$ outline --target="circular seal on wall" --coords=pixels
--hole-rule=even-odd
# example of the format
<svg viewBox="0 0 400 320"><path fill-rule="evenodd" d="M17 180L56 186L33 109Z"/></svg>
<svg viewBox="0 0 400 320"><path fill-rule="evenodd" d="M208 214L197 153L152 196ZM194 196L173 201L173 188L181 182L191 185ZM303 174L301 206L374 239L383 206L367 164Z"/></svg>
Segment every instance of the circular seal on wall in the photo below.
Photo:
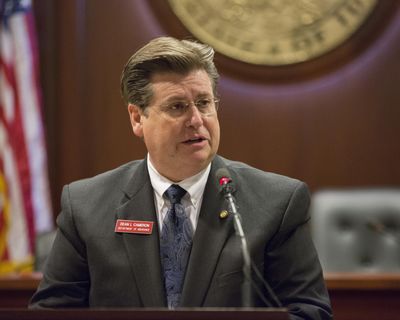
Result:
<svg viewBox="0 0 400 320"><path fill-rule="evenodd" d="M170 6L175 14L190 32L201 41L209 44L219 52L234 59L257 65L287 65L306 61L322 55L330 51L344 42L359 29L377 5L378 0L233 0L168 0Z"/></svg>

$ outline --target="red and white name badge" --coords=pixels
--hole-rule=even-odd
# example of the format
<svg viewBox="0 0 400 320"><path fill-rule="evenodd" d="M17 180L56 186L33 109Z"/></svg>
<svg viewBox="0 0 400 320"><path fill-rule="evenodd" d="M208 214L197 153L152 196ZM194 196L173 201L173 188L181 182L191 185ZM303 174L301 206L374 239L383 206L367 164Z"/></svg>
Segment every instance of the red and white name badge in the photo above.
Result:
<svg viewBox="0 0 400 320"><path fill-rule="evenodd" d="M126 220L118 219L116 222L115 228L115 232L124 233L145 234L151 234L152 232L154 222L150 221L146 221Z"/></svg>

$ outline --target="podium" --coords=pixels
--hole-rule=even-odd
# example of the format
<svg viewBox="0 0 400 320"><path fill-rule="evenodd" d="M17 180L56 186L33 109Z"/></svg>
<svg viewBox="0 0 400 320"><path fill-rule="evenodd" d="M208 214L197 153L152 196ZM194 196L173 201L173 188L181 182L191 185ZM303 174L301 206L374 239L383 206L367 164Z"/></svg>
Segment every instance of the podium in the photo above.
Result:
<svg viewBox="0 0 400 320"><path fill-rule="evenodd" d="M129 320L133 319L138 320L289 320L289 316L286 309L264 308L199 308L181 309L174 311L163 309L145 309L67 309L45 310L11 309L0 309L0 319L5 320L42 320L46 319L59 320Z"/></svg>

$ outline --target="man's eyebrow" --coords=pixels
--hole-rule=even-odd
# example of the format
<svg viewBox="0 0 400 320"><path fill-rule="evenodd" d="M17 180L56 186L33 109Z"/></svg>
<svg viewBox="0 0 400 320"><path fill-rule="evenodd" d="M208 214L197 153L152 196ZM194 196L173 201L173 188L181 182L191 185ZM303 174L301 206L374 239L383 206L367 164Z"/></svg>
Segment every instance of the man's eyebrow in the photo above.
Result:
<svg viewBox="0 0 400 320"><path fill-rule="evenodd" d="M164 103L166 103L178 101L184 101L188 100L184 95L180 95L178 94L176 95L172 95L166 98L165 97Z"/></svg>
<svg viewBox="0 0 400 320"><path fill-rule="evenodd" d="M186 101L191 100L186 97L187 96L176 94L178 95L172 95L170 96L165 99L163 104L168 103L179 101ZM210 100L213 96L213 95L207 92L201 92L195 96L195 100L203 98L210 98Z"/></svg>
<svg viewBox="0 0 400 320"><path fill-rule="evenodd" d="M206 93L200 93L197 95L196 96L197 100L199 98L212 98L213 96L212 94L208 93L204 92Z"/></svg>

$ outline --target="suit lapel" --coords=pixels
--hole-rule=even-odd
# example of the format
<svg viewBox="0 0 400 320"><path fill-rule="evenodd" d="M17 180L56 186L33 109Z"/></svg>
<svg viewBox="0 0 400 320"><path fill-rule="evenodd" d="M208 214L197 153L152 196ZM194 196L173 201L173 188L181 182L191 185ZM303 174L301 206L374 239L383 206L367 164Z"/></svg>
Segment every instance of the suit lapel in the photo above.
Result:
<svg viewBox="0 0 400 320"><path fill-rule="evenodd" d="M154 200L153 191L148 174L146 159L138 167L127 185L125 189L127 200L122 206L118 208L116 214L118 219L146 221L154 221L152 235L133 234L125 233L123 235L124 242L132 268L140 296L144 307L155 307L166 306L165 293L162 278L159 250L159 236L156 212L154 205Z"/></svg>
<svg viewBox="0 0 400 320"><path fill-rule="evenodd" d="M219 216L220 211L225 208L223 196L219 192L218 184L215 178L215 171L225 165L218 155L213 162L204 193L203 200L198 222L193 241L193 245L186 273L184 286L181 301L181 305L185 307L194 307L202 305L214 273L220 253L229 235L233 232L233 228L231 219L221 219Z"/></svg>

